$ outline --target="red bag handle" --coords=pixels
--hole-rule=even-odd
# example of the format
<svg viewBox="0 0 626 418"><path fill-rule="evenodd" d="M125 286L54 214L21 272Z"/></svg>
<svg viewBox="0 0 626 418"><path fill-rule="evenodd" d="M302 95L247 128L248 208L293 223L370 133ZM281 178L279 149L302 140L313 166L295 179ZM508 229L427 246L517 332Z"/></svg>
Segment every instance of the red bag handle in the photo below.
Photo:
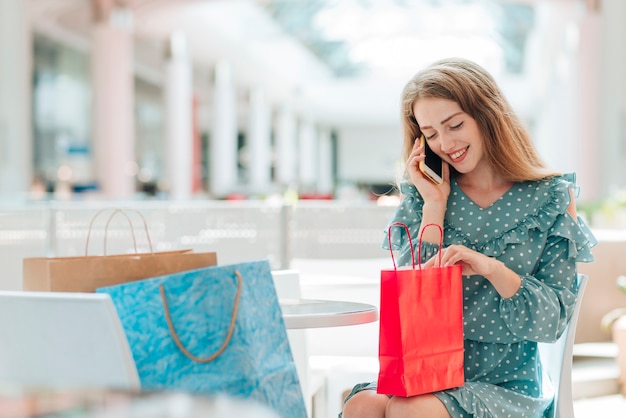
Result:
<svg viewBox="0 0 626 418"><path fill-rule="evenodd" d="M421 261L421 249L422 237L425 230L430 226L435 226L438 228L440 235L439 247L439 251L437 254L437 258L439 262L438 264L440 268L441 266L441 252L443 245L443 230L441 226L437 224L432 223L425 225L423 229L421 230L420 235L418 246L418 261Z"/></svg>
<svg viewBox="0 0 626 418"><path fill-rule="evenodd" d="M391 228L394 226L402 226L405 230L409 239L412 259L412 268L415 269L415 258L413 246L411 237L409 229L407 225L401 222L395 222L388 226L388 241L392 259L394 266L394 270L397 270L397 268L393 252L391 240ZM421 230L419 239L418 244L418 266L421 271L421 246L423 234L426 229L430 226L436 226L439 230L440 234L440 238L439 247L440 251L438 253L439 267L441 264L441 252L443 244L443 230L441 226L433 223L429 223Z"/></svg>
<svg viewBox="0 0 626 418"><path fill-rule="evenodd" d="M394 226L402 226L405 230L409 239L412 259L412 268L415 269L415 258L413 246L411 237L409 229L407 225L401 222L395 222L390 224L388 228L388 233L387 231L389 247L393 264L394 266L394 270L397 270L397 268L393 252L393 249L391 241L391 228Z"/></svg>

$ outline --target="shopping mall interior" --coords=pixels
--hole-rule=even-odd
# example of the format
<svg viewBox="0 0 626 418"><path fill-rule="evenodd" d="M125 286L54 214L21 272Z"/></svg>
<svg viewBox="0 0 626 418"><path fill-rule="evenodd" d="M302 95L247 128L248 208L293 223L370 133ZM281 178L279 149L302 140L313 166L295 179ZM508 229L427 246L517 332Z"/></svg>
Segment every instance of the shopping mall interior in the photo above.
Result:
<svg viewBox="0 0 626 418"><path fill-rule="evenodd" d="M385 228L400 198L396 185L401 171L402 138L400 96L405 83L418 71L440 58L457 56L473 60L490 71L525 124L543 160L555 171L576 173L578 214L588 223L599 242L594 251L595 261L578 269L589 278L580 311L573 350L572 388L576 418L623 416L626 379L626 337L620 352L616 334L604 322L626 308L626 292L617 279L626 273L626 97L625 0L1 0L0 5L0 262L6 274L0 280L0 290L21 290L24 258L74 256L188 249L217 253L220 265L268 258L273 270L298 270L303 298L347 300L379 307L379 272L390 265L389 253L381 249ZM339 412L341 395L355 379L375 375L378 345L378 322L346 327L306 329L307 370L322 394L306 405L311 416L330 417ZM94 223L93 215L104 208L131 208L146 227L145 237L122 220Z"/></svg>
<svg viewBox="0 0 626 418"><path fill-rule="evenodd" d="M343 192L386 192L395 181L400 146L399 97L403 85L417 71L440 57L463 56L477 61L494 75L517 112L524 118L546 163L557 170L578 172L582 202L599 202L624 186L621 126L623 55L619 46L621 2L584 0L424 1L205 1L127 0L123 1L15 0L3 4L2 70L3 174L0 192L8 198L20 198L31 188L119 198L135 197L135 193L170 198L210 197L220 199L233 195L255 198L287 192L338 197ZM191 172L178 171L179 165L191 162Z"/></svg>

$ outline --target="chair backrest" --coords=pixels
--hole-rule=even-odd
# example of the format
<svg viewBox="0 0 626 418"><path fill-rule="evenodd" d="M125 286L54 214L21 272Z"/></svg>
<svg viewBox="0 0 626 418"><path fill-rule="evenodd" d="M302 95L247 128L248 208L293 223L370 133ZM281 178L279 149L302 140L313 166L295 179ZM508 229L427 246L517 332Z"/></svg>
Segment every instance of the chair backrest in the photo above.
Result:
<svg viewBox="0 0 626 418"><path fill-rule="evenodd" d="M0 383L22 387L67 388L95 388L138 389L140 384L133 357L120 321L110 296L105 294L11 291L0 291Z"/></svg>
<svg viewBox="0 0 626 418"><path fill-rule="evenodd" d="M281 299L300 299L301 297L300 275L298 270L291 269L287 270L273 270L272 273L274 284L278 298Z"/></svg>
<svg viewBox="0 0 626 418"><path fill-rule="evenodd" d="M308 346L307 337L307 330L301 329L287 329L287 333L291 350L304 398L308 416L312 416L312 399L314 395L318 390L317 383L313 381L309 364ZM272 274L277 295L280 300L296 300L301 299L301 293L300 274L298 270L292 269L286 269L284 270L273 270Z"/></svg>
<svg viewBox="0 0 626 418"><path fill-rule="evenodd" d="M572 372L573 350L578 319L583 298L588 279L587 275L578 274L578 291L576 304L569 323L566 329L559 339L554 343L538 343L539 350L544 370L544 379L546 374L552 384L555 396L554 402L550 411L544 416L554 418L574 418L572 391Z"/></svg>

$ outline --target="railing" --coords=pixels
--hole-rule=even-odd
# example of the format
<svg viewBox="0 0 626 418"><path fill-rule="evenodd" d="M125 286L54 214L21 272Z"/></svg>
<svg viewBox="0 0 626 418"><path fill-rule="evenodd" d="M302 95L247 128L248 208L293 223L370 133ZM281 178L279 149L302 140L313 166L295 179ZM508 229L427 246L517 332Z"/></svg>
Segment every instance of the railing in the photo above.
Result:
<svg viewBox="0 0 626 418"><path fill-rule="evenodd" d="M384 206L378 206L371 202L347 203L336 201L299 201L293 205L256 202L193 201L181 203L161 201L134 201L130 202L56 202L40 203L22 207L0 207L0 261L3 273L0 279L0 289L21 289L22 259L26 257L99 255L141 252L158 251L189 248L195 251L216 251L220 265L266 258L274 269L289 268L292 259L341 259L379 257L384 256L380 249L384 228L395 208ZM107 221L112 211L102 213L93 223L87 249L87 239L91 220L102 208L131 208L128 214L135 226L132 231L125 217L117 215L112 218L107 228ZM147 222L150 242L146 236L142 218L132 211L138 211Z"/></svg>

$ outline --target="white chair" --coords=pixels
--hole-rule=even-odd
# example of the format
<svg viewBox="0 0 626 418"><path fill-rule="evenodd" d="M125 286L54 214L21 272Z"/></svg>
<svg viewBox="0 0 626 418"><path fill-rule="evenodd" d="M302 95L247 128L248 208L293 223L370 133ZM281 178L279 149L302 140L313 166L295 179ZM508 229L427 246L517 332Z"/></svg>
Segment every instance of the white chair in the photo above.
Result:
<svg viewBox="0 0 626 418"><path fill-rule="evenodd" d="M303 329L288 329L287 333L304 398L308 416L313 418L319 415L319 411L325 410L326 395L325 388L326 383L325 378L321 373L313 371L310 366L309 361L307 337L307 330ZM300 277L298 270L277 270L272 272L275 288L279 299L288 300L301 299Z"/></svg>
<svg viewBox="0 0 626 418"><path fill-rule="evenodd" d="M544 368L544 379L549 378L554 390L555 396L554 402L550 410L546 413L545 417L552 418L574 418L574 412L572 390L572 372L573 350L578 319L583 298L588 279L587 275L578 274L578 295L576 304L570 321L566 329L559 339L554 343L538 343L539 350Z"/></svg>
<svg viewBox="0 0 626 418"><path fill-rule="evenodd" d="M308 330L308 345L309 363L312 372L326 376L326 410L325 417L336 417L342 408L346 390L350 391L356 383L377 380L379 367L378 350L379 322L355 326L312 329ZM294 258L289 266L300 273L301 292L304 298L336 300L346 300L370 304L379 308L380 300L380 271L393 266L391 259L386 251L379 248L382 257L332 259Z"/></svg>
<svg viewBox="0 0 626 418"><path fill-rule="evenodd" d="M36 387L61 389L87 388L139 389L140 383L134 361L120 321L108 294L12 291L0 291L0 384L24 388Z"/></svg>

